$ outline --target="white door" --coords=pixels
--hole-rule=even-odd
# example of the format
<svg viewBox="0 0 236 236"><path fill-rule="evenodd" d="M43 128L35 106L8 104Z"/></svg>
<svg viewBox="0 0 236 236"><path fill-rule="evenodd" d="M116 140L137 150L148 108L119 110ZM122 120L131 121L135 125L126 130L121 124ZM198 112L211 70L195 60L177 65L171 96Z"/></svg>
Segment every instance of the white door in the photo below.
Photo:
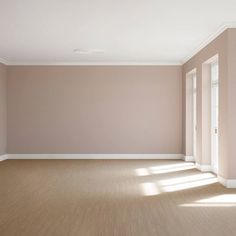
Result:
<svg viewBox="0 0 236 236"><path fill-rule="evenodd" d="M219 97L219 89L218 70L218 62L216 62L211 64L211 131L212 129L211 136L211 151L212 159L211 157L212 163L212 168L215 173L219 172L218 171L218 123Z"/></svg>

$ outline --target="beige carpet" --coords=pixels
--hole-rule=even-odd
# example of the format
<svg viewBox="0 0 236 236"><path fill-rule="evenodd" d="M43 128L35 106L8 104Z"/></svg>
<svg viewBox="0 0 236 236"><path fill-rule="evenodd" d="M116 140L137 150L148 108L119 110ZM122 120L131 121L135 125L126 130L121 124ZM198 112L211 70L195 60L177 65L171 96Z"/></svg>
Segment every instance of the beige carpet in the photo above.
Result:
<svg viewBox="0 0 236 236"><path fill-rule="evenodd" d="M161 235L166 236L170 235L177 236L218 236L236 236L236 190L227 189L220 185L213 174L200 172L195 169L192 163L187 163L180 161L132 160L10 160L0 162L0 236L7 236L114 236L156 236Z"/></svg>

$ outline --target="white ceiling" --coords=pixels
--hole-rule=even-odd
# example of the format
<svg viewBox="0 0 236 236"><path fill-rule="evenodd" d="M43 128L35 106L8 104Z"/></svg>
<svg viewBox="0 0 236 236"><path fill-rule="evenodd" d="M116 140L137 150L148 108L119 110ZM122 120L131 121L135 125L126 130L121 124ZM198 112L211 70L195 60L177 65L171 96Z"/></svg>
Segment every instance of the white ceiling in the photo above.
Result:
<svg viewBox="0 0 236 236"><path fill-rule="evenodd" d="M230 0L0 0L0 58L9 64L135 64L181 64L211 37L228 23L236 22L236 0ZM79 54L73 52L74 49L89 50L102 50L105 52L85 53Z"/></svg>

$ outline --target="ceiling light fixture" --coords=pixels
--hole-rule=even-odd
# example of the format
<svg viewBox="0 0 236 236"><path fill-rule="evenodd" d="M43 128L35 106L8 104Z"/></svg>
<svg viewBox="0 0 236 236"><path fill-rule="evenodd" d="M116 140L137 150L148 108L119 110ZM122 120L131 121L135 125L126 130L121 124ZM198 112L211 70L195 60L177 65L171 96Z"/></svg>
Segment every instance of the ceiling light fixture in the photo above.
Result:
<svg viewBox="0 0 236 236"><path fill-rule="evenodd" d="M76 54L89 54L92 52L90 50L86 49L79 49L77 48L72 51Z"/></svg>
<svg viewBox="0 0 236 236"><path fill-rule="evenodd" d="M100 49L83 49L77 48L72 51L76 54L103 54L104 52L104 50Z"/></svg>

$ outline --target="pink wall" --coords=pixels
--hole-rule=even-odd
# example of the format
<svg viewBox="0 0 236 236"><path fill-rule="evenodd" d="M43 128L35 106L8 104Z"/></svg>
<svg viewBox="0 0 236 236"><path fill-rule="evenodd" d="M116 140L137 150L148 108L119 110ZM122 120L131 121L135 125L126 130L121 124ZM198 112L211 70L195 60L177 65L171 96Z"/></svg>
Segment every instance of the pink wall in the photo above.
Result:
<svg viewBox="0 0 236 236"><path fill-rule="evenodd" d="M182 153L182 70L180 66L51 66L9 66L8 71L8 80L7 84L8 94L8 153L131 153Z"/></svg>
<svg viewBox="0 0 236 236"><path fill-rule="evenodd" d="M203 122L205 114L203 112L204 102L202 98L204 84L203 77L202 64L210 58L217 54L219 55L219 132L219 175L228 179L236 179L236 153L235 149L236 131L236 127L235 123L236 119L236 108L235 104L236 100L236 57L236 29L228 29L203 49L186 63L183 65L183 91L185 91L185 74L195 68L197 69L197 114L198 112L197 119L197 157L198 155L197 162L201 164L210 164L210 155L204 155L203 150L206 145L203 138ZM185 100L183 100L183 110L185 113ZM183 134L185 134L185 130L183 128ZM183 141L185 144L185 136Z"/></svg>
<svg viewBox="0 0 236 236"><path fill-rule="evenodd" d="M6 119L6 81L6 66L0 63L0 155L5 154L6 152L6 137L7 133L6 128L7 128Z"/></svg>
<svg viewBox="0 0 236 236"><path fill-rule="evenodd" d="M236 179L236 29L229 29L228 32L228 155L230 159L228 165L228 175L230 179Z"/></svg>

